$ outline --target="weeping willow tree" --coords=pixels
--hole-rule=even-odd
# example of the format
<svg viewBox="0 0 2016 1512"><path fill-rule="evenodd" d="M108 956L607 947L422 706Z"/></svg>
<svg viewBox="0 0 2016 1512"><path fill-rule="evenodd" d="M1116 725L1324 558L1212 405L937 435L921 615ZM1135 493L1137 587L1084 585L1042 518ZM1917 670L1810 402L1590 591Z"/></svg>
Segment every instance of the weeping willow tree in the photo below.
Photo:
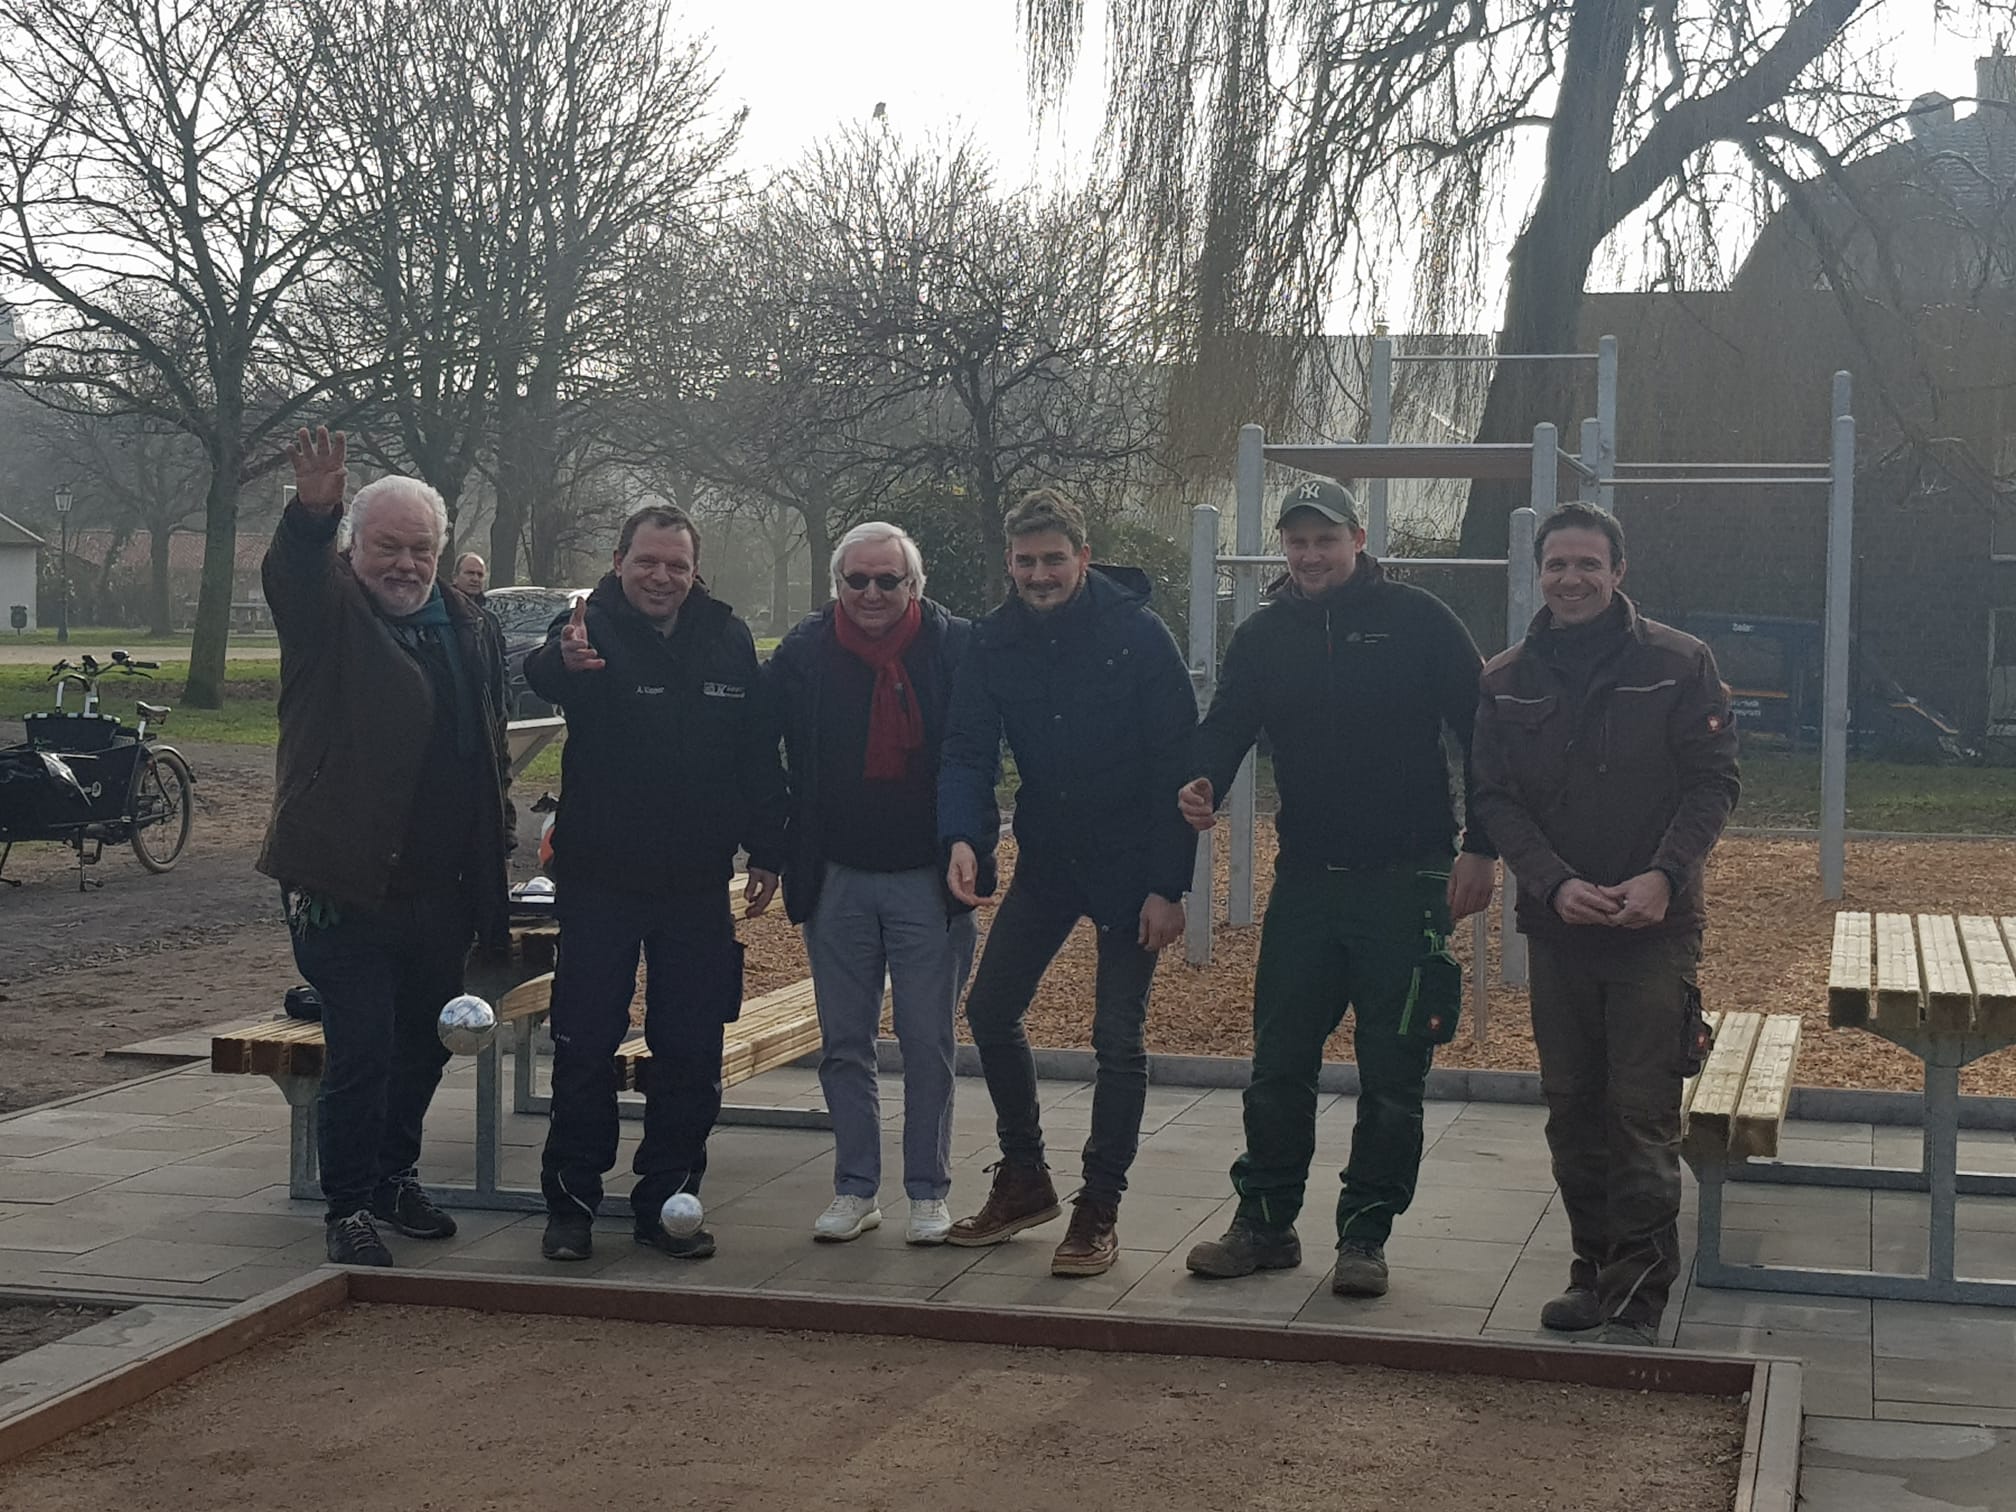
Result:
<svg viewBox="0 0 2016 1512"><path fill-rule="evenodd" d="M1485 292L1499 287L1496 258L1509 235L1498 349L1506 353L1574 350L1583 290L1600 258L1614 258L1647 287L1696 287L1728 276L1728 254L1832 148L1901 132L1888 44L1936 24L2006 24L2013 0L1106 0L1106 152L1143 245L1142 276L1187 309L1189 365L1175 397L1174 429L1223 450L1237 421L1278 416L1324 314L1348 279L1363 294L1405 296L1421 329L1488 317ZM1538 421L1573 422L1573 379L1560 364L1498 364L1491 378L1477 440L1524 440ZM1074 73L1087 37L1086 0L1020 0L1036 101L1056 101ZM1465 555L1502 555L1518 491L1482 483L1472 490L1460 538Z"/></svg>

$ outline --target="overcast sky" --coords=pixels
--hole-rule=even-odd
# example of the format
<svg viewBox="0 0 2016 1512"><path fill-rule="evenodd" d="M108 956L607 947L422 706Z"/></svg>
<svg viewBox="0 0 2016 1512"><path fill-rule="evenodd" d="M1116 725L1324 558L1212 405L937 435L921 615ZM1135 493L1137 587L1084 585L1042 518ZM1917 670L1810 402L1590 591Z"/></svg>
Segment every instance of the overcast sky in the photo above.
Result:
<svg viewBox="0 0 2016 1512"><path fill-rule="evenodd" d="M790 163L807 145L848 122L866 121L877 103L885 103L890 126L912 140L970 130L1008 182L1082 172L1096 144L1104 98L1101 0L1086 0L1092 43L1070 98L1038 125L1027 103L1025 62L1015 0L880 0L852 7L825 0L709 0L687 12L711 37L725 101L749 107L740 161L755 174ZM1892 51L1900 98L1935 90L1957 97L1973 92L1973 59L1991 40L1933 30L1926 20L1931 0L1888 0L1856 34Z"/></svg>

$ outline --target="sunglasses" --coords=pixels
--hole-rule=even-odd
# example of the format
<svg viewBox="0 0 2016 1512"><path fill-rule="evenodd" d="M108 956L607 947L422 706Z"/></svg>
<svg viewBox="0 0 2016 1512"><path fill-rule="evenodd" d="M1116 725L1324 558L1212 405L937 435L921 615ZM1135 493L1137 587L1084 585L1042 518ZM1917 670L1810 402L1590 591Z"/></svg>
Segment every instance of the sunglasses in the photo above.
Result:
<svg viewBox="0 0 2016 1512"><path fill-rule="evenodd" d="M910 581L907 575L854 573L848 573L841 578L848 588L857 592L864 591L872 584L885 593L891 593Z"/></svg>

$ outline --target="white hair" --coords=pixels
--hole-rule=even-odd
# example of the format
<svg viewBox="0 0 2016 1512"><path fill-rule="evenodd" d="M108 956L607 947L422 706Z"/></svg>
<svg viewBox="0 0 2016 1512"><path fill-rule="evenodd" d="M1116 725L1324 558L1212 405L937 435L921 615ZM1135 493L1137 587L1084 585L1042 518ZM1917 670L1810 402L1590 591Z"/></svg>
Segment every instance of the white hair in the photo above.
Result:
<svg viewBox="0 0 2016 1512"><path fill-rule="evenodd" d="M426 508L434 522L437 553L446 546L448 535L448 520L444 501L439 492L420 479L399 475L387 475L361 487L351 499L344 521L344 545L350 544L362 528L369 512L378 502L395 497L410 499Z"/></svg>
<svg viewBox="0 0 2016 1512"><path fill-rule="evenodd" d="M837 543L831 559L831 576L834 594L838 596L845 570L845 559L849 551L856 546L894 541L899 544L916 595L921 598L925 592L926 576L919 548L910 535L897 525L882 521L869 521L853 527Z"/></svg>

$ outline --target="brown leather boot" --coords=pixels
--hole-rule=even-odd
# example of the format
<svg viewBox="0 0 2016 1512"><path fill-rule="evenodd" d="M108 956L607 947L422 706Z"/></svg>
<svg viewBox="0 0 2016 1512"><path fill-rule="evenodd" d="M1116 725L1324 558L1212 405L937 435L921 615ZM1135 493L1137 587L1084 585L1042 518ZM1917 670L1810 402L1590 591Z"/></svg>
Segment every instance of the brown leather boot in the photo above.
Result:
<svg viewBox="0 0 2016 1512"><path fill-rule="evenodd" d="M983 1247L1001 1243L1022 1230L1048 1222L1058 1216L1061 1210L1047 1168L1036 1165L1021 1165L1003 1161L987 1168L994 1176L993 1189L979 1213L954 1223L945 1242L961 1247Z"/></svg>
<svg viewBox="0 0 2016 1512"><path fill-rule="evenodd" d="M1074 1211L1066 1236L1053 1255L1052 1275L1066 1277L1089 1277L1105 1273L1117 1260L1119 1248L1116 1230L1118 1203L1081 1193L1074 1201Z"/></svg>

